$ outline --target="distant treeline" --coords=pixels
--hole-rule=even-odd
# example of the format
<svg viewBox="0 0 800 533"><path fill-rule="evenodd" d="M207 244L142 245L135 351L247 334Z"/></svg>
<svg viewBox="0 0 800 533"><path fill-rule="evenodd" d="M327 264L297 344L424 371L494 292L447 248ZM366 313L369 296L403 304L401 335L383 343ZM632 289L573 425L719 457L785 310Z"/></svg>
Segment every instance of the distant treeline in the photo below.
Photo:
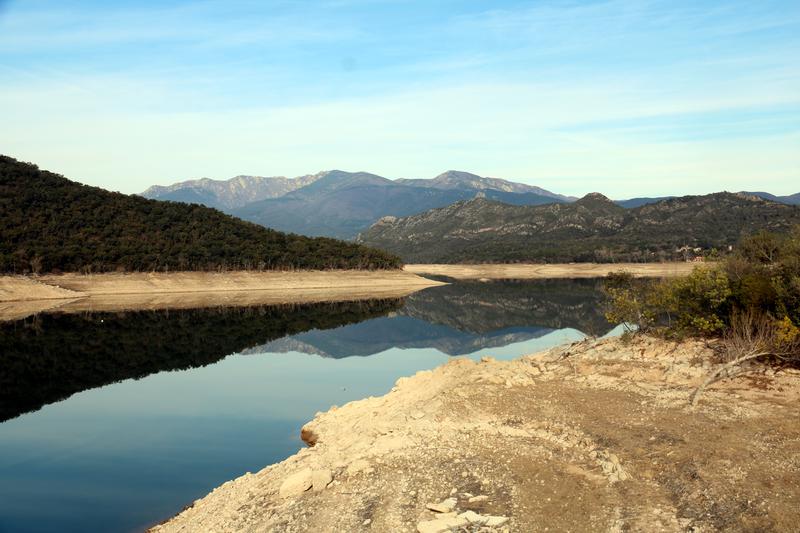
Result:
<svg viewBox="0 0 800 533"><path fill-rule="evenodd" d="M15 273L47 272L174 271L309 269L393 269L401 267L400 258L383 251L327 238L312 238L279 232L248 223L203 206L144 199L83 185L6 156L0 157L0 272Z"/></svg>

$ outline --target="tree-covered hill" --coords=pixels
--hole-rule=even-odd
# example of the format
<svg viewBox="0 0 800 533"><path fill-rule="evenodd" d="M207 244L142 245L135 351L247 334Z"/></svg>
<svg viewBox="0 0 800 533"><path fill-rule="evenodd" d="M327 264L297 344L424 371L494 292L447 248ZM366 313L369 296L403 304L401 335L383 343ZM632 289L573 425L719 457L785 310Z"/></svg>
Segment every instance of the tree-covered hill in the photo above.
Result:
<svg viewBox="0 0 800 533"><path fill-rule="evenodd" d="M667 199L627 210L596 192L573 203L536 206L514 206L482 199L456 203L447 207L404 218L385 217L359 237L360 242L396 253L409 262L433 263L506 262L581 262L659 261L684 258L682 250L723 250L735 245L743 235L763 230L783 232L800 222L800 207L782 204L745 194L723 193Z"/></svg>
<svg viewBox="0 0 800 533"><path fill-rule="evenodd" d="M88 272L247 269L383 269L400 268L401 262L397 257L379 250L326 238L312 238L279 232L231 217L216 210L198 205L159 201L130 196L76 183L61 176L6 156L0 157L0 272L18 273L72 271Z"/></svg>

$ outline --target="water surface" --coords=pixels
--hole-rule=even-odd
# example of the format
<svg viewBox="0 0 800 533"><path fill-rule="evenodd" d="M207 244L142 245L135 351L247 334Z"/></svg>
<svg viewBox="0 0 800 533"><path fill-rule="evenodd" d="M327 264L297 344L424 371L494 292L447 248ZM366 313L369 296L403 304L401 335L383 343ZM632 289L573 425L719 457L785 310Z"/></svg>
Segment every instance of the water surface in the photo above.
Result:
<svg viewBox="0 0 800 533"><path fill-rule="evenodd" d="M0 532L137 531L172 515L223 482L286 457L302 447L298 429L317 412L366 396L386 394L398 377L437 366L456 356L512 358L582 337L584 333L602 335L612 328L602 317L596 280L542 280L523 282L460 283L428 289L403 299L316 304L115 313L45 314L0 324L0 505Z"/></svg>

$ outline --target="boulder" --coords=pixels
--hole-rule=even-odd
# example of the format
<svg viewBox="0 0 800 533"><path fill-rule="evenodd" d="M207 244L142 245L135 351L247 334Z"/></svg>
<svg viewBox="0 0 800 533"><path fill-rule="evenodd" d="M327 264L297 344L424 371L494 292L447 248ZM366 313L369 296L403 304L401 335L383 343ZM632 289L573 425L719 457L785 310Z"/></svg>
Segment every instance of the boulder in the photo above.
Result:
<svg viewBox="0 0 800 533"><path fill-rule="evenodd" d="M305 468L287 477L280 487L279 492L280 496L283 498L299 496L307 490L312 487L313 481L313 472L311 468Z"/></svg>

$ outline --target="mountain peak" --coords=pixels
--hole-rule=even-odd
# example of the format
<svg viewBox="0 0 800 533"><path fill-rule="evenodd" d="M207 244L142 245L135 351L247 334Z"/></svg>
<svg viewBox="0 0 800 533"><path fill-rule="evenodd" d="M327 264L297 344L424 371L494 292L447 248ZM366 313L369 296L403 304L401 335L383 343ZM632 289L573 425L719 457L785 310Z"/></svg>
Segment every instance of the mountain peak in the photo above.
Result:
<svg viewBox="0 0 800 533"><path fill-rule="evenodd" d="M576 202L576 204L581 204L585 205L590 204L597 204L599 203L616 205L609 198L602 194L598 192L592 192L587 194Z"/></svg>

